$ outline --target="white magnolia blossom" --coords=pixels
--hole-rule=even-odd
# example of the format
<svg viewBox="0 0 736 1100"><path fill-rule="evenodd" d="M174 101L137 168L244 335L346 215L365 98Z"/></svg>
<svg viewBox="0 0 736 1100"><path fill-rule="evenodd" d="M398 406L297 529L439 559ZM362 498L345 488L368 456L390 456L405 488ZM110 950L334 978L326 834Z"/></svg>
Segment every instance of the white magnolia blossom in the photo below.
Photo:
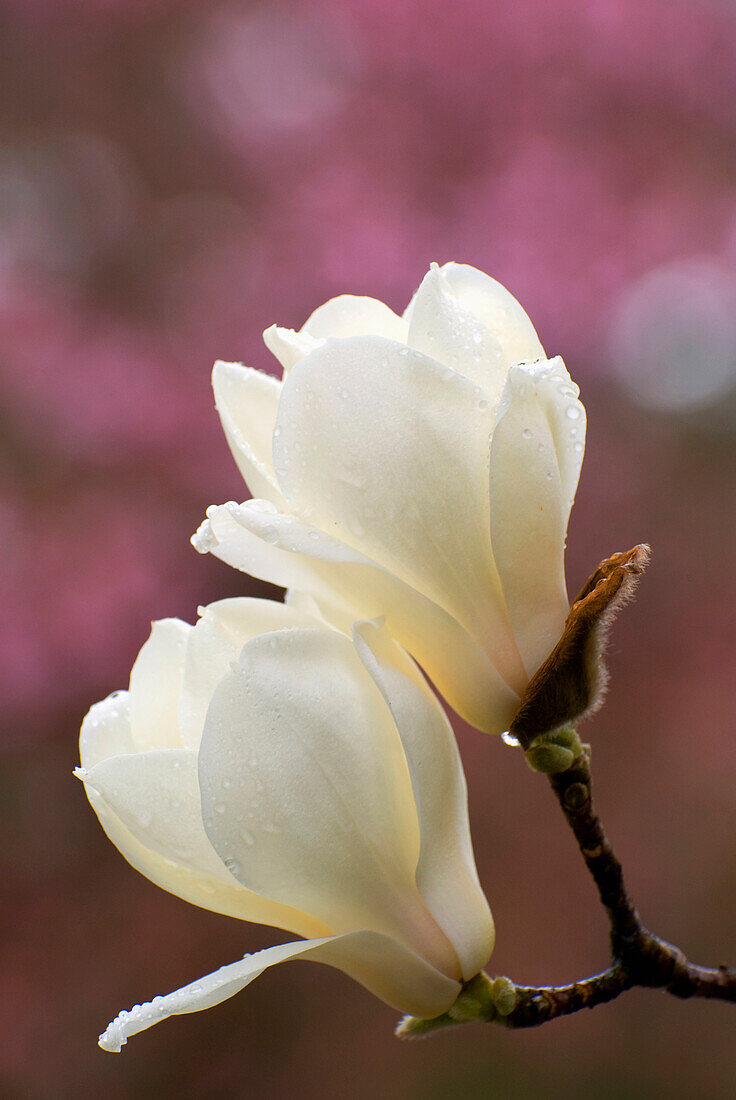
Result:
<svg viewBox="0 0 736 1100"><path fill-rule="evenodd" d="M457 712L481 729L506 730L528 681L559 640L569 608L564 575L564 541L584 451L585 413L562 359L547 360L531 322L516 300L497 282L472 267L451 263L430 269L402 318L376 299L346 296L336 298L317 309L299 332L272 326L263 337L283 366L283 381L238 364L217 362L213 376L216 403L231 450L255 500L212 508L194 540L194 546L266 581L310 592L333 623L383 615L392 634L412 653Z"/></svg>
<svg viewBox="0 0 736 1100"><path fill-rule="evenodd" d="M307 959L337 966L396 1009L428 1018L451 1007L462 985L485 965L493 948L493 921L477 878L469 834L465 780L451 727L420 672L380 623L357 622L352 637L325 626L309 598L297 597L287 604L244 598L225 600L203 609L196 627L173 618L156 623L133 668L129 688L93 706L82 726L80 776L105 832L132 865L165 890L216 912L289 930L306 939L269 948L235 962L171 994L121 1013L99 1038L101 1047L117 1052L128 1037L171 1015L207 1008L236 993L268 967L288 959Z"/></svg>

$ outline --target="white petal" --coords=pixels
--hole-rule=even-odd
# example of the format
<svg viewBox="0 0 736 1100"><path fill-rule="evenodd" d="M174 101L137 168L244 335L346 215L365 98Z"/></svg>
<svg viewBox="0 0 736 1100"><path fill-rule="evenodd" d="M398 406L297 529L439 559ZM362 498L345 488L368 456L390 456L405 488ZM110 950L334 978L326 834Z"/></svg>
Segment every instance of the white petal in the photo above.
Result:
<svg viewBox="0 0 736 1100"><path fill-rule="evenodd" d="M499 733L507 729L519 705L519 696L509 688L479 646L446 611L371 561L334 538L290 516L284 516L263 502L249 501L242 505L229 504L208 510L209 517L192 541L200 552L212 552L228 564L274 584L309 592L316 599L326 618L340 629L349 629L355 619L384 615L389 630L417 659L449 704L465 719L482 730Z"/></svg>
<svg viewBox="0 0 736 1100"><path fill-rule="evenodd" d="M108 757L135 751L130 730L130 712L128 691L118 691L92 706L83 721L80 733L80 757L82 768L89 769Z"/></svg>
<svg viewBox="0 0 736 1100"><path fill-rule="evenodd" d="M236 660L244 644L258 634L291 627L311 627L324 624L321 617L316 619L294 607L271 600L251 598L234 598L215 602L199 610L201 617L190 633L187 649L183 685L179 703L179 722L182 741L185 747L195 749L199 747L207 709L216 685L227 672L232 661Z"/></svg>
<svg viewBox="0 0 736 1100"><path fill-rule="evenodd" d="M533 674L558 641L569 609L564 576L564 549L567 524L582 461L586 414L560 358L527 366L518 365L511 368L492 441L490 475L492 545L515 634L529 677Z"/></svg>
<svg viewBox="0 0 736 1100"><path fill-rule="evenodd" d="M522 360L533 360L545 354L526 312L506 289L487 275L470 266L449 263L441 267L433 264L412 301L409 343L481 385L494 405L499 401L509 365Z"/></svg>
<svg viewBox="0 0 736 1100"><path fill-rule="evenodd" d="M129 689L130 724L132 741L137 750L143 750L181 746L178 722L178 702L181 689L187 640L192 627L178 619L171 618L153 622L150 636L142 648L132 668Z"/></svg>
<svg viewBox="0 0 736 1100"><path fill-rule="evenodd" d="M511 631L491 549L488 492L488 451L494 413L473 383L427 357L381 337L358 337L328 342L295 367L284 384L274 437L274 464L280 487L292 510L308 522L354 547L444 608L466 628L512 688L519 691L527 681Z"/></svg>
<svg viewBox="0 0 736 1100"><path fill-rule="evenodd" d="M88 770L79 769L77 775L83 780L88 797L107 835L131 865L160 887L202 907L241 919L282 927L302 935L320 935L330 930L320 922L295 909L264 898L246 889L232 877L210 844L203 827L197 773L196 754L182 750L158 750L105 759Z"/></svg>
<svg viewBox="0 0 736 1100"><path fill-rule="evenodd" d="M381 690L393 714L404 748L411 777L420 826L421 850L416 876L419 889L431 912L452 943L459 957L464 978L468 980L481 970L491 956L494 940L494 927L488 904L478 882L469 830L466 783L454 735L442 708L414 664L393 640L385 627L374 623L364 622L356 625L355 642L359 655Z"/></svg>
<svg viewBox="0 0 736 1100"><path fill-rule="evenodd" d="M321 344L321 341L305 333L273 325L263 332L264 343L281 364L285 374L300 360Z"/></svg>
<svg viewBox="0 0 736 1100"><path fill-rule="evenodd" d="M256 637L243 648L238 665L219 683L208 711L199 757L204 825L212 844L233 875L252 890L308 912L338 932L368 927L403 941L451 975L457 966L453 950L418 896L414 875L420 847L415 805L403 750L388 708L358 658L350 639L334 631L316 629L282 631Z"/></svg>
<svg viewBox="0 0 736 1100"><path fill-rule="evenodd" d="M272 451L272 438L282 383L271 376L240 364L217 361L213 369L212 380L216 407L231 451L241 473L253 496L261 497L280 503L282 498L273 472Z"/></svg>
<svg viewBox="0 0 736 1100"><path fill-rule="evenodd" d="M370 297L342 295L330 300L314 311L302 328L300 335L306 335L321 340L332 337L339 338L368 335L379 335L401 342L406 342L408 334L408 323L392 311L383 303Z"/></svg>
<svg viewBox="0 0 736 1100"><path fill-rule="evenodd" d="M106 1051L119 1052L130 1037L170 1016L198 1011L214 1006L236 994L269 967L291 959L302 959L331 965L343 970L397 1010L429 1018L440 1014L452 1005L460 989L459 984L444 976L404 947L376 933L360 931L337 937L322 938L274 946L248 956L192 983L173 993L120 1013L100 1037L99 1044Z"/></svg>

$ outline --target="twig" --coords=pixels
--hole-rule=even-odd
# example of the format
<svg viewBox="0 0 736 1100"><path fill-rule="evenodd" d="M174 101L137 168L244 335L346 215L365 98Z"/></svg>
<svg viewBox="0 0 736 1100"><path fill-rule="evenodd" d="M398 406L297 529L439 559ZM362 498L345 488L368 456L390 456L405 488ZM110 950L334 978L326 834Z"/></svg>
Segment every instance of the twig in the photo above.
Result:
<svg viewBox="0 0 736 1100"><path fill-rule="evenodd" d="M496 1021L515 1029L535 1027L554 1019L605 1003L634 987L659 988L678 998L702 997L736 1003L736 967L705 968L690 962L680 949L659 938L644 926L626 889L622 866L614 853L593 806L589 746L582 744L572 726L575 719L590 713L599 705L607 677L601 657L607 629L620 607L630 600L637 582L650 558L649 546L641 544L627 552L614 554L599 565L573 603L560 641L528 685L508 734L525 750L527 761L534 771L545 773L574 836L610 920L611 966L600 974L565 986L530 987L517 985L505 977L490 978L482 972L466 983L450 1011L431 1021L407 1016L396 1030L401 1037L419 1037L441 1027L477 1020Z"/></svg>
<svg viewBox="0 0 736 1100"><path fill-rule="evenodd" d="M644 926L626 890L622 868L605 834L592 802L589 746L584 746L568 769L547 777L574 836L610 920L611 966L600 974L563 986L521 986L506 978L491 979L482 972L465 985L456 1003L448 1012L430 1021L407 1016L397 1027L398 1036L412 1038L421 1037L441 1028L471 1021L497 1022L511 1029L526 1029L614 1000L633 987L659 988L678 998L700 997L736 1003L736 968L704 968L689 961L680 949L659 938Z"/></svg>

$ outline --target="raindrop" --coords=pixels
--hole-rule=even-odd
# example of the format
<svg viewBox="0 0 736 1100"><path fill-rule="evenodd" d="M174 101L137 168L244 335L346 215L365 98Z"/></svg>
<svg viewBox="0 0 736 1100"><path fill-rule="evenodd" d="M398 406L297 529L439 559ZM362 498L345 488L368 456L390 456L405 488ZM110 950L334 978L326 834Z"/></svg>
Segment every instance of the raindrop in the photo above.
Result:
<svg viewBox="0 0 736 1100"><path fill-rule="evenodd" d="M279 537L278 529L272 525L264 525L260 533L261 538L266 542L270 544L276 543Z"/></svg>
<svg viewBox="0 0 736 1100"><path fill-rule="evenodd" d="M581 414L578 406L574 405L569 405L566 410L566 415L569 419L574 420L578 420Z"/></svg>
<svg viewBox="0 0 736 1100"><path fill-rule="evenodd" d="M515 736L510 733L510 731L506 730L501 735L502 741L507 745L513 747L520 747L520 742Z"/></svg>
<svg viewBox="0 0 736 1100"><path fill-rule="evenodd" d="M246 829L240 831L240 835L244 842L250 846L252 846L255 842L255 838L252 832Z"/></svg>
<svg viewBox="0 0 736 1100"><path fill-rule="evenodd" d="M522 430L522 437L527 440L531 438L532 437L532 433L530 429L526 428Z"/></svg>

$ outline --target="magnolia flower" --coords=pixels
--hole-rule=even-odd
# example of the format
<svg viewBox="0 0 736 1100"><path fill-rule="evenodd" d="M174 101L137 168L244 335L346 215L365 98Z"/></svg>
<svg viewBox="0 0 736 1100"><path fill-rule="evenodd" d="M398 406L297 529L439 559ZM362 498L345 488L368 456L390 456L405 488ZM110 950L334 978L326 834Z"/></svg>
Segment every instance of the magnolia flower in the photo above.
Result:
<svg viewBox="0 0 736 1100"><path fill-rule="evenodd" d="M232 453L255 499L211 508L193 544L258 578L310 592L330 620L340 624L383 615L392 634L412 653L456 711L480 729L507 730L526 685L560 638L569 608L564 575L564 543L584 450L585 413L562 359L547 360L530 320L515 299L494 280L471 267L452 263L430 269L402 318L371 298L341 296L318 308L298 333L273 326L263 337L283 366L283 381L238 364L217 362L213 376L216 403Z"/></svg>
<svg viewBox="0 0 736 1100"><path fill-rule="evenodd" d="M351 637L325 626L302 597L287 604L241 597L209 605L194 628L174 618L156 623L131 672L130 687L93 706L82 726L80 779L107 835L134 867L166 890L216 912L282 928L306 938L251 954L169 995L120 1013L99 1039L101 1047L118 1052L128 1037L168 1016L207 1008L235 994L268 967L288 959L308 959L340 968L398 1011L434 1018L454 1003L463 981L478 973L490 956L494 936L492 918L477 879L469 835L465 781L452 730L420 672L379 623L358 622Z"/></svg>

